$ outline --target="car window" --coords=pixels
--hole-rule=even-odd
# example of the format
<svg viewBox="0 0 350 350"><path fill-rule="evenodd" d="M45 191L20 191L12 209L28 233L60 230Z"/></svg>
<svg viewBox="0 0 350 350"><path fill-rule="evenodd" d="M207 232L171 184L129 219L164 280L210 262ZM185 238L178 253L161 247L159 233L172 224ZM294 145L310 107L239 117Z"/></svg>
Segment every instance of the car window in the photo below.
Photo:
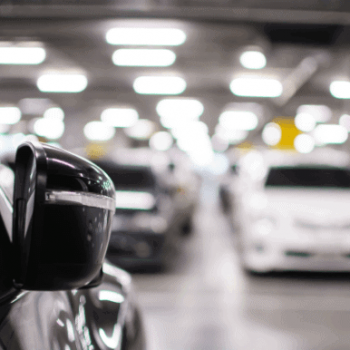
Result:
<svg viewBox="0 0 350 350"><path fill-rule="evenodd" d="M350 173L349 169L335 168L289 167L278 167L270 169L265 185L267 187L307 187L340 188L350 188Z"/></svg>

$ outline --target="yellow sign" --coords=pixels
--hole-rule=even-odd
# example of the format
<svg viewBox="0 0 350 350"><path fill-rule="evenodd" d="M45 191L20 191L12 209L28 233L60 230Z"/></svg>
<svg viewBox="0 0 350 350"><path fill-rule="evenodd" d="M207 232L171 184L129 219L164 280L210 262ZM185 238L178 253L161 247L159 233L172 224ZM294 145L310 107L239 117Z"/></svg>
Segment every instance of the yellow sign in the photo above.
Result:
<svg viewBox="0 0 350 350"><path fill-rule="evenodd" d="M294 122L294 118L288 117L276 117L272 122L277 124L280 126L281 130L281 138L279 143L272 148L286 150L295 150L294 145L294 141L297 136L302 133L301 131L297 129Z"/></svg>
<svg viewBox="0 0 350 350"><path fill-rule="evenodd" d="M106 155L107 151L106 145L96 144L90 143L86 148L86 153L89 159L94 160L100 159L101 158Z"/></svg>

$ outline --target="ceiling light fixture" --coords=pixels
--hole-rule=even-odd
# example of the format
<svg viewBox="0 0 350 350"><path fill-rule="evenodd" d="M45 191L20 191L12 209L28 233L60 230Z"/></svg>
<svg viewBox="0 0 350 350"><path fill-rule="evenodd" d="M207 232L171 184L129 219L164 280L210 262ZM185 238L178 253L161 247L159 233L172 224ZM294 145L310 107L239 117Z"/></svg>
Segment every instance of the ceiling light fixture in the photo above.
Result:
<svg viewBox="0 0 350 350"><path fill-rule="evenodd" d="M113 28L108 31L106 35L106 40L108 44L115 45L138 45L161 46L178 46L184 43L186 39L186 35L184 31L174 28Z"/></svg>
<svg viewBox="0 0 350 350"><path fill-rule="evenodd" d="M54 118L38 118L35 122L33 128L34 126L34 132L38 135L46 138L51 140L55 140L60 138L63 135L65 128L64 122L62 120Z"/></svg>
<svg viewBox="0 0 350 350"><path fill-rule="evenodd" d="M180 94L185 91L187 85L185 80L181 77L169 76L143 76L136 78L134 82L133 87L136 93L141 94L166 95L176 95Z"/></svg>
<svg viewBox="0 0 350 350"><path fill-rule="evenodd" d="M20 121L21 117L21 112L19 108L15 107L0 107L0 124L7 124L11 125L15 124Z"/></svg>
<svg viewBox="0 0 350 350"><path fill-rule="evenodd" d="M273 146L277 145L280 141L282 136L282 131L280 126L276 123L270 122L272 123L267 123L264 127L262 133L262 138L265 144L270 145L268 146Z"/></svg>
<svg viewBox="0 0 350 350"><path fill-rule="evenodd" d="M309 135L303 134L301 134L297 136L294 141L294 146L296 150L300 153L308 153L312 152L315 146L315 141L313 137Z"/></svg>
<svg viewBox="0 0 350 350"><path fill-rule="evenodd" d="M43 92L64 93L77 93L83 91L87 87L88 81L85 75L79 74L45 74L40 76L37 82L37 86L39 90Z"/></svg>
<svg viewBox="0 0 350 350"><path fill-rule="evenodd" d="M173 143L173 139L170 133L165 131L161 131L154 134L151 138L149 142L150 147L155 150L160 151L166 151L170 149Z"/></svg>
<svg viewBox="0 0 350 350"><path fill-rule="evenodd" d="M306 113L310 115L312 115L316 122L326 122L332 118L332 111L328 106L324 105L300 105L297 110L297 114L302 113Z"/></svg>
<svg viewBox="0 0 350 350"><path fill-rule="evenodd" d="M321 124L323 125L318 125L315 129L313 135L317 144L343 144L348 138L348 133L347 129L340 125L332 124Z"/></svg>
<svg viewBox="0 0 350 350"><path fill-rule="evenodd" d="M175 121L177 119L183 119L194 120L198 119L203 114L204 108L203 104L199 100L187 98L174 98L172 99L164 99L159 102L156 107L156 111L161 118L168 118Z"/></svg>
<svg viewBox="0 0 350 350"><path fill-rule="evenodd" d="M43 115L44 118L50 118L57 119L63 121L65 116L64 112L61 108L57 107L53 107L46 110Z"/></svg>
<svg viewBox="0 0 350 350"><path fill-rule="evenodd" d="M172 128L171 133L175 139L177 139L183 137L200 137L203 135L207 135L209 130L208 131L208 127L204 122L198 121L189 121L188 123L175 126Z"/></svg>
<svg viewBox="0 0 350 350"><path fill-rule="evenodd" d="M350 131L350 115L346 114L344 114L340 117L339 122L339 124L349 131Z"/></svg>
<svg viewBox="0 0 350 350"><path fill-rule="evenodd" d="M330 85L330 92L333 97L340 99L350 99L350 82L348 81L333 81Z"/></svg>
<svg viewBox="0 0 350 350"><path fill-rule="evenodd" d="M44 48L40 47L29 47L12 46L8 47L0 47L0 64L5 65L37 65L41 63L45 60L46 56L46 52Z"/></svg>
<svg viewBox="0 0 350 350"><path fill-rule="evenodd" d="M166 67L171 65L176 61L176 56L174 52L170 50L166 49L119 49L114 52L112 59L113 63L118 66L129 66L162 67Z"/></svg>
<svg viewBox="0 0 350 350"><path fill-rule="evenodd" d="M121 108L109 108L104 110L101 114L101 120L111 126L116 127L122 128L134 126L137 121L139 118L138 112L135 109L131 108L125 108L119 107Z"/></svg>
<svg viewBox="0 0 350 350"><path fill-rule="evenodd" d="M155 123L149 120L145 119L139 119L134 125L124 130L126 134L127 135L132 138L136 139L145 140L149 139L155 130Z"/></svg>
<svg viewBox="0 0 350 350"><path fill-rule="evenodd" d="M232 93L238 96L255 97L277 97L281 95L283 91L282 85L279 81L275 79L261 78L253 77L255 78L238 78L233 80L230 85L230 89Z"/></svg>
<svg viewBox="0 0 350 350"><path fill-rule="evenodd" d="M107 141L113 138L115 134L115 128L103 122L99 121L93 121L86 124L83 130L84 132L85 137L89 140L94 141Z"/></svg>
<svg viewBox="0 0 350 350"><path fill-rule="evenodd" d="M261 69L265 67L266 65L266 58L264 54L262 52L258 51L254 51L250 50L251 51L246 51L241 54L240 58L240 62L242 66L248 69Z"/></svg>
<svg viewBox="0 0 350 350"><path fill-rule="evenodd" d="M225 111L220 115L219 120L219 124L225 128L229 129L238 130L253 130L257 127L258 123L258 118L254 112L248 111Z"/></svg>
<svg viewBox="0 0 350 350"><path fill-rule="evenodd" d="M315 129L316 125L316 121L312 114L306 113L300 113L298 114L297 114L294 120L295 126L301 131L305 132L309 132Z"/></svg>

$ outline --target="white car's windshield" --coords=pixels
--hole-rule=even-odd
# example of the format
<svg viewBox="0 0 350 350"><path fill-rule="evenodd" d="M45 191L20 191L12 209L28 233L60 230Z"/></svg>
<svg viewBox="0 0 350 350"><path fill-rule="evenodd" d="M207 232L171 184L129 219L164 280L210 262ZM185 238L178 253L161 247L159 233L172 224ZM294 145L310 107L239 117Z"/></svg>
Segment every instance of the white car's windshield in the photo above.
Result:
<svg viewBox="0 0 350 350"><path fill-rule="evenodd" d="M274 167L276 168L271 168L265 183L265 187L305 187L328 188L350 188L350 171L347 169L338 168L296 167Z"/></svg>

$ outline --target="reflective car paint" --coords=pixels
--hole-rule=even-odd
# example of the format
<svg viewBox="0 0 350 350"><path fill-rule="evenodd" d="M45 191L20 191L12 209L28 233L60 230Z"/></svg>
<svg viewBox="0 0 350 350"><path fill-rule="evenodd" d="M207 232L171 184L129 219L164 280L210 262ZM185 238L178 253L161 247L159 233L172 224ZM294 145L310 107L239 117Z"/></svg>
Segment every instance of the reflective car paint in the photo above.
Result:
<svg viewBox="0 0 350 350"><path fill-rule="evenodd" d="M18 350L40 349L88 350L99 349L142 350L146 349L141 317L132 295L131 277L124 271L105 262L103 281L100 286L94 288L70 291L41 292L12 290L9 296L5 297L0 303L0 345L1 349Z"/></svg>
<svg viewBox="0 0 350 350"><path fill-rule="evenodd" d="M80 290L54 291L27 291L13 288L11 259L12 247L7 230L3 221L4 216L12 215L12 211L4 211L0 208L0 349L26 350L33 349L57 349L72 350L93 349L144 350L146 346L143 328L143 324L139 309L133 297L132 283L131 276L124 271L106 262L103 265L104 274L100 285ZM9 177L7 172L11 170L2 166L0 170L0 188L6 197L11 197L13 186L13 177ZM10 178L12 184L8 183Z"/></svg>

